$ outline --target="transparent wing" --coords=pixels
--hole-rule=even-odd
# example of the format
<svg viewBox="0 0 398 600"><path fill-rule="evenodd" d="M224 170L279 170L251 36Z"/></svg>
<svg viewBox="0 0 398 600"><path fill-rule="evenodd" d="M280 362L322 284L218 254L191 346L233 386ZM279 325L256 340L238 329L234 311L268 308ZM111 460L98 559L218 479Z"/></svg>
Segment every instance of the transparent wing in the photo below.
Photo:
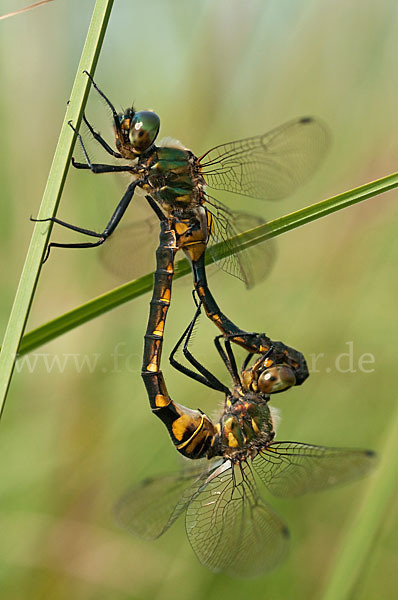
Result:
<svg viewBox="0 0 398 600"><path fill-rule="evenodd" d="M280 519L263 501L259 496L248 463L243 463L233 469L228 461L215 470L197 492L187 508L186 517L187 536L195 553L202 564L215 572L224 571L235 577L246 577L257 576L274 567L283 557L288 547L288 531Z"/></svg>
<svg viewBox="0 0 398 600"><path fill-rule="evenodd" d="M149 217L135 222L124 225L120 225L114 233L100 249L100 260L107 270L122 281L133 280L155 269L155 254L159 241L159 222L154 218Z"/></svg>
<svg viewBox="0 0 398 600"><path fill-rule="evenodd" d="M240 249L239 244L232 242L231 237L265 223L261 218L241 212L231 211L219 202L214 200L211 211L214 215L214 232L210 239L208 250L214 262L218 262L218 266L225 271L242 280L248 288L265 278L271 269L274 262L275 246L271 241L248 249ZM147 218L127 225L121 225L100 249L100 259L105 268L120 281L127 281L135 279L155 269L155 255L159 240L159 225L157 219ZM229 249L230 256L220 258L225 247ZM223 245L216 250L212 246L219 242Z"/></svg>
<svg viewBox="0 0 398 600"><path fill-rule="evenodd" d="M231 142L215 147L199 158L202 173L208 186L215 189L224 190L258 199L275 200L285 197L308 179L322 161L329 144L329 134L325 124L314 118L306 117L290 121L263 135Z"/></svg>
<svg viewBox="0 0 398 600"><path fill-rule="evenodd" d="M203 471L203 465L199 464L182 473L165 475L146 479L123 495L115 507L115 513L118 523L132 533L148 540L156 539L164 533L174 522L185 509L191 499L203 482L200 476Z"/></svg>
<svg viewBox="0 0 398 600"><path fill-rule="evenodd" d="M275 246L270 239L267 243L259 244L245 249L241 247L238 242L232 240L233 237L248 230L266 224L262 218L242 212L232 211L220 202L208 196L209 211L213 214L213 228L207 250L213 261L218 263L221 269L243 281L248 289L266 278L273 266L276 254ZM226 252L228 256L222 256Z"/></svg>
<svg viewBox="0 0 398 600"><path fill-rule="evenodd" d="M340 448L332 448L292 442L275 442L256 456L252 464L260 478L272 494L283 497L300 495L305 493L318 491L336 485L343 484L367 474L375 464L375 455L372 451Z"/></svg>

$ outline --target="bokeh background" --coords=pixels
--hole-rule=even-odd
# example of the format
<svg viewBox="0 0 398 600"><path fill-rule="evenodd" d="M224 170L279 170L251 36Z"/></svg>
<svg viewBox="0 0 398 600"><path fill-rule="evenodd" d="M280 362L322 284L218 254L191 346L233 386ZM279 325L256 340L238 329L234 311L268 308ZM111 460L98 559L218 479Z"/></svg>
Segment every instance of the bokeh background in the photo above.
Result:
<svg viewBox="0 0 398 600"><path fill-rule="evenodd" d="M291 553L280 568L258 580L240 581L206 571L190 550L181 518L163 538L152 543L131 537L115 525L111 509L121 493L147 475L178 469L178 458L161 423L151 415L140 375L141 352L149 299L148 294L40 348L17 366L0 430L0 585L2 598L125 599L221 600L225 598L318 599L344 541L344 534L366 489L366 480L321 494L290 500L269 499L292 530ZM397 43L398 9L395 0L308 0L302 4L290 0L115 1L95 79L118 107L154 108L162 118L161 135L175 137L199 154L222 142L262 132L298 115L318 115L328 123L334 137L330 155L310 184L283 202L268 204L244 199L243 208L270 219L397 170ZM396 401L397 279L397 192L390 192L278 238L278 262L268 280L247 293L238 281L219 272L209 282L225 313L247 330L259 330L304 351L313 374L305 385L273 400L282 415L278 438L323 444L381 449ZM37 213L94 3L58 0L46 6L0 23L1 205L1 331L5 327L32 230L29 216ZM27 329L35 327L121 283L102 266L99 251L55 250L43 269ZM128 183L124 176L70 172L58 214L59 218L100 231ZM176 281L167 327L163 363L168 388L175 400L213 415L223 398L171 370L166 356L192 315L191 280ZM396 589L396 513L390 505L354 597L359 600L392 598ZM216 330L203 320L195 338L195 351L215 373L227 380L211 343ZM109 114L102 102L91 92L87 114L108 139L112 139ZM142 198L128 210L130 223L142 217ZM2 0L2 14L23 6L24 2ZM54 229L53 239L71 241L72 233ZM143 255L135 253L123 260L146 264ZM360 366L363 354L372 355L374 362ZM232 198L233 208L243 207L241 198ZM92 149L94 160L103 158L100 151Z"/></svg>

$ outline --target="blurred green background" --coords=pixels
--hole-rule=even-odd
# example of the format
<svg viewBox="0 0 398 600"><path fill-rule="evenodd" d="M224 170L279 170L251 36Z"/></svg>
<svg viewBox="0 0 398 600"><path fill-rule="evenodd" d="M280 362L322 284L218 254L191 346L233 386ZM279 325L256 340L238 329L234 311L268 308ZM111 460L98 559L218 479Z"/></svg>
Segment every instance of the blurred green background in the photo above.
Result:
<svg viewBox="0 0 398 600"><path fill-rule="evenodd" d="M295 500L269 500L289 526L292 534L291 552L282 567L258 580L240 581L209 572L198 563L185 536L183 518L161 539L151 544L129 536L115 525L111 508L122 492L146 475L178 468L178 458L161 423L152 416L139 374L149 294L37 350L18 364L0 429L0 584L2 599L158 599L189 600L257 597L270 599L319 599L367 481ZM309 185L284 202L269 204L244 199L243 209L272 218L397 170L397 43L398 9L395 0L308 1L278 0L136 1L120 0L115 3L95 78L117 107L154 108L162 119L161 135L179 139L198 155L218 143L263 132L295 116L311 114L325 119L334 135L329 157ZM381 449L395 405L397 262L397 192L391 192L278 238L279 261L267 281L247 293L236 279L220 273L209 282L224 311L244 329L262 331L303 351L313 372L305 386L276 397L273 403L283 414L277 437L304 442ZM0 23L0 105L3 157L0 162L1 200L1 331L5 327L32 230L29 216L37 213L94 3L57 0L45 7ZM28 326L29 330L109 289L119 282L102 267L98 251L55 250L43 269ZM100 230L129 181L121 175L96 176L71 170L57 216L73 223ZM163 366L169 390L176 401L214 415L223 398L173 372L166 362L171 347L192 315L191 280L176 281L166 332ZM396 513L391 505L354 596L359 600L393 598L396 588ZM195 351L216 374L228 381L211 346L214 330L204 319L196 335ZM108 110L93 93L86 112L108 140L113 140ZM23 6L24 2L2 0L2 14ZM141 217L140 198L129 210L130 222ZM53 239L70 241L72 233L54 229ZM359 368L363 354L371 354L375 362ZM91 147L95 161L104 158L99 150ZM243 207L241 198L232 198L234 208ZM352 350L352 364L343 354ZM126 260L143 262L140 255Z"/></svg>

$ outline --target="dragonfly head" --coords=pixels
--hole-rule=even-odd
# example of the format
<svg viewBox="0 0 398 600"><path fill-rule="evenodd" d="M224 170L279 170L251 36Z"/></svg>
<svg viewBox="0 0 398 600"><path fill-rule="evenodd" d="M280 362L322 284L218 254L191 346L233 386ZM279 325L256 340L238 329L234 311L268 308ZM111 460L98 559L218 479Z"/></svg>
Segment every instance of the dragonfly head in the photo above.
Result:
<svg viewBox="0 0 398 600"><path fill-rule="evenodd" d="M133 152L138 155L148 150L155 140L159 132L160 126L160 120L158 115L152 111L140 111L135 113L130 123L129 132L129 141L132 147Z"/></svg>
<svg viewBox="0 0 398 600"><path fill-rule="evenodd" d="M258 378L257 383L259 391L265 394L280 392L285 390L295 385L296 385L296 378L294 372L290 367L283 365L276 365L273 367L264 369L259 375Z"/></svg>
<svg viewBox="0 0 398 600"><path fill-rule="evenodd" d="M241 374L242 383L245 389L264 394L271 394L283 391L297 384L295 372L291 367L285 364L275 364L273 360L269 359L264 361L260 358L253 367L243 370Z"/></svg>

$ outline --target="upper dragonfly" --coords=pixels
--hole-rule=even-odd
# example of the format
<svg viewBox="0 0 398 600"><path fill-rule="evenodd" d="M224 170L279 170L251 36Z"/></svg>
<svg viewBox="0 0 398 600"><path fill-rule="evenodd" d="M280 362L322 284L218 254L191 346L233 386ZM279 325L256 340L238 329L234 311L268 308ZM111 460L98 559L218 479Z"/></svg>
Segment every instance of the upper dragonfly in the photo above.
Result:
<svg viewBox="0 0 398 600"><path fill-rule="evenodd" d="M90 169L94 173L128 172L133 178L103 231L99 233L67 223L56 218L44 219L95 238L96 241L73 243L50 242L45 259L53 247L84 248L100 246L115 231L130 203L137 187L143 190L152 209L161 221L165 221L174 237L173 247L175 252L182 249L191 262L195 287L206 313L224 335L250 352L264 354L269 350L261 334L249 335L231 321L221 310L211 293L207 284L205 265L205 254L207 250L213 260L220 260L221 267L244 281L249 288L266 275L270 265L269 256L258 246L246 249L233 238L238 232L246 230L265 222L261 218L241 212L234 212L210 195L206 189L212 188L259 199L277 200L287 195L307 179L320 163L328 147L328 132L322 121L309 117L295 119L265 134L217 146L198 157L178 143L169 141L160 146L155 145L160 127L160 118L152 111L136 111L132 107L118 114L113 105L88 74L94 87L112 110L116 152L83 116L84 121L95 140L114 158L126 160L128 164L116 165L92 163L86 151L81 136L77 134L86 162L80 163L73 160L75 168ZM137 256L127 260L137 262Z"/></svg>
<svg viewBox="0 0 398 600"><path fill-rule="evenodd" d="M107 97L98 87L87 72L93 86L112 111L116 150L94 129L84 115L83 119L94 139L114 158L127 160L128 164L117 165L92 163L84 146L81 136L77 134L86 162L71 161L76 168L90 170L94 173L129 172L133 178L102 233L69 224L56 218L45 219L97 239L91 242L73 243L51 242L48 247L46 259L52 247L84 248L100 246L114 232L130 203L136 188L140 188L152 198L151 206L160 218L166 216L174 221L177 235L183 237L180 244L190 259L197 262L207 247L213 260L221 260L221 267L240 278L250 287L265 275L269 266L263 252L259 253L256 249L242 250L232 238L238 233L265 222L262 218L231 210L209 194L208 189L223 190L256 199L279 200L292 192L314 172L327 151L329 137L328 130L320 120L310 117L294 119L264 134L216 146L198 157L178 142L167 140L160 146L155 145L160 127L160 118L152 111L137 111L132 107L119 114Z"/></svg>

